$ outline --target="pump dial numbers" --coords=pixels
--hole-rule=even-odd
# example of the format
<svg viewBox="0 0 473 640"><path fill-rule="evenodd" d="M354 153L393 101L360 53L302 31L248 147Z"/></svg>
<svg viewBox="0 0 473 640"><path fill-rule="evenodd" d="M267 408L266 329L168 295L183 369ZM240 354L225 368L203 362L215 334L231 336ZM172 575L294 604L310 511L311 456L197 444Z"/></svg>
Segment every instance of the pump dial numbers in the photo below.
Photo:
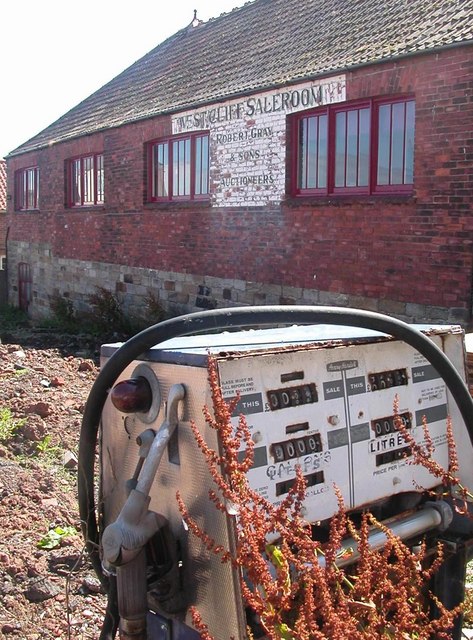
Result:
<svg viewBox="0 0 473 640"><path fill-rule="evenodd" d="M319 471L314 473L304 476L307 488L320 484L324 484L325 480L323 471ZM277 483L275 487L276 491L276 496L279 496L289 492L292 487L295 483L295 479L292 479Z"/></svg>
<svg viewBox="0 0 473 640"><path fill-rule="evenodd" d="M399 415L398 417L390 416L371 421L371 426L376 438L378 438L392 433L399 430L397 420L398 418L401 422L406 429L410 429L412 425L411 420L410 412L406 412Z"/></svg>
<svg viewBox="0 0 473 640"><path fill-rule="evenodd" d="M370 374L369 373L368 379L370 386L372 392L388 388L406 385L408 384L407 369L397 369L395 370L386 371Z"/></svg>
<svg viewBox="0 0 473 640"><path fill-rule="evenodd" d="M316 386L314 383L303 385L268 391L267 394L269 406L272 411L290 407L318 402L318 396Z"/></svg>
<svg viewBox="0 0 473 640"><path fill-rule="evenodd" d="M407 446L399 449L394 450L382 453L376 456L376 467L383 465L392 463L410 457L412 453L411 447Z"/></svg>
<svg viewBox="0 0 473 640"><path fill-rule="evenodd" d="M279 443L274 443L271 447L271 452L275 462L280 462L309 454L320 452L322 450L322 446L320 434L315 434L302 438L294 439Z"/></svg>

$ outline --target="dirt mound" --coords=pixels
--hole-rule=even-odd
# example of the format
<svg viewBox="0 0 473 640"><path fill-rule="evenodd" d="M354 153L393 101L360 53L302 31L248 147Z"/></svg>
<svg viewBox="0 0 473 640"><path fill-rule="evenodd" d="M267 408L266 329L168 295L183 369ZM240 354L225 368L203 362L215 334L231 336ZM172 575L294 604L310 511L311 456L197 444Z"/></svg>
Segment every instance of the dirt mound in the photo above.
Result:
<svg viewBox="0 0 473 640"><path fill-rule="evenodd" d="M85 343L76 337L57 336L49 332L25 332L3 335L0 347L0 518L2 534L0 538L0 638L41 639L95 639L99 637L106 601L95 575L84 553L77 502L77 453L82 413L89 391L97 374L97 352L93 343Z"/></svg>

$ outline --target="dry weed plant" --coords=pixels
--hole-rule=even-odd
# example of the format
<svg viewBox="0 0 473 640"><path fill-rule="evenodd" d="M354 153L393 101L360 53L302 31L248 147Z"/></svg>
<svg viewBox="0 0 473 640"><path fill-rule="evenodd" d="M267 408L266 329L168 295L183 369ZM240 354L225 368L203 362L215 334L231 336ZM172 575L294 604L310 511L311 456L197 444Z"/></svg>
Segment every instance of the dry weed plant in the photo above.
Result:
<svg viewBox="0 0 473 640"><path fill-rule="evenodd" d="M438 479L448 494L453 498L455 510L462 515L469 515L468 506L468 501L473 501L473 494L470 489L464 486L456 475L458 468L458 461L451 419L447 417L446 433L448 452L448 469L443 468L433 457L435 450L425 415L422 419L422 424L424 436L424 444L419 444L405 426L399 415L399 399L396 395L394 405L395 425L409 447L411 452L411 457L407 462L422 466L428 470L431 475Z"/></svg>
<svg viewBox="0 0 473 640"><path fill-rule="evenodd" d="M357 527L346 512L341 494L335 487L340 509L331 520L329 542L321 543L312 539L310 526L301 515L305 491L305 481L299 469L294 485L279 506L274 506L250 488L246 473L252 464L253 444L243 415L235 430L230 420L238 398L227 403L223 398L218 379L216 362L210 356L208 370L213 409L203 408L206 424L218 431L222 449L221 455L207 445L196 425L192 425L195 438L205 457L216 487L209 496L218 509L234 519L237 536L236 552L232 554L209 537L191 517L180 495L177 496L179 508L191 531L202 540L208 550L218 555L222 562L229 562L239 572L242 598L258 623L247 629L248 638L264 637L270 640L434 640L448 639L456 617L460 614L460 607L448 611L429 590L429 582L443 561L443 551L440 544L433 560L424 543L415 553L369 512L363 513ZM443 483L459 485L454 477L456 461L450 424L451 467L446 472L430 459L431 441L426 435L427 448L421 448L404 428L404 435L412 450L415 462L426 465ZM350 535L357 542L359 561L345 569L336 566L342 539ZM368 543L369 532L374 526L385 533L387 542L381 550L373 550ZM203 640L214 640L199 612L194 608L192 612L194 625ZM437 606L437 619L430 619L429 603ZM242 459L239 453L243 442L246 450ZM278 541L268 545L268 538Z"/></svg>

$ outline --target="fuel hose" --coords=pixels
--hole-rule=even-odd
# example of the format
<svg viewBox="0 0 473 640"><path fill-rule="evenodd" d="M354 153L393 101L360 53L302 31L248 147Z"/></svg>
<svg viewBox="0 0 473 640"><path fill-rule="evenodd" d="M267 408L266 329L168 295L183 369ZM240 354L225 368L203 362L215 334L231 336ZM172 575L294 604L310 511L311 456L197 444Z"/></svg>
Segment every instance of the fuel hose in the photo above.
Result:
<svg viewBox="0 0 473 640"><path fill-rule="evenodd" d="M315 325L324 323L332 325L361 328L380 332L407 343L425 357L443 379L458 407L473 446L473 400L464 381L450 360L432 340L414 327L400 320L378 313L362 310L339 307L309 306L258 306L228 308L192 313L167 320L151 326L132 337L116 350L104 365L92 387L85 406L80 435L78 462L78 499L82 530L86 546L92 565L108 594L108 604L100 640L114 639L118 625L118 611L114 578L105 576L102 568L99 551L100 535L95 498L95 462L98 433L103 409L110 391L119 376L128 365L151 349L172 338L226 330L287 325Z"/></svg>

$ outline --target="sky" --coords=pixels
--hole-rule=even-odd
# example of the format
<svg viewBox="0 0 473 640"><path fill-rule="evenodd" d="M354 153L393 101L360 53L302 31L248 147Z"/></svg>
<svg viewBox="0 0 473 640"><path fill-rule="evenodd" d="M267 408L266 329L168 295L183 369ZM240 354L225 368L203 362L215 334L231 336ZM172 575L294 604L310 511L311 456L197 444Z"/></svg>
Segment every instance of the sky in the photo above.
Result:
<svg viewBox="0 0 473 640"><path fill-rule="evenodd" d="M0 159L31 138L109 81L170 36L191 23L196 9L198 18L205 21L243 5L248 0L2 0L0 12Z"/></svg>

